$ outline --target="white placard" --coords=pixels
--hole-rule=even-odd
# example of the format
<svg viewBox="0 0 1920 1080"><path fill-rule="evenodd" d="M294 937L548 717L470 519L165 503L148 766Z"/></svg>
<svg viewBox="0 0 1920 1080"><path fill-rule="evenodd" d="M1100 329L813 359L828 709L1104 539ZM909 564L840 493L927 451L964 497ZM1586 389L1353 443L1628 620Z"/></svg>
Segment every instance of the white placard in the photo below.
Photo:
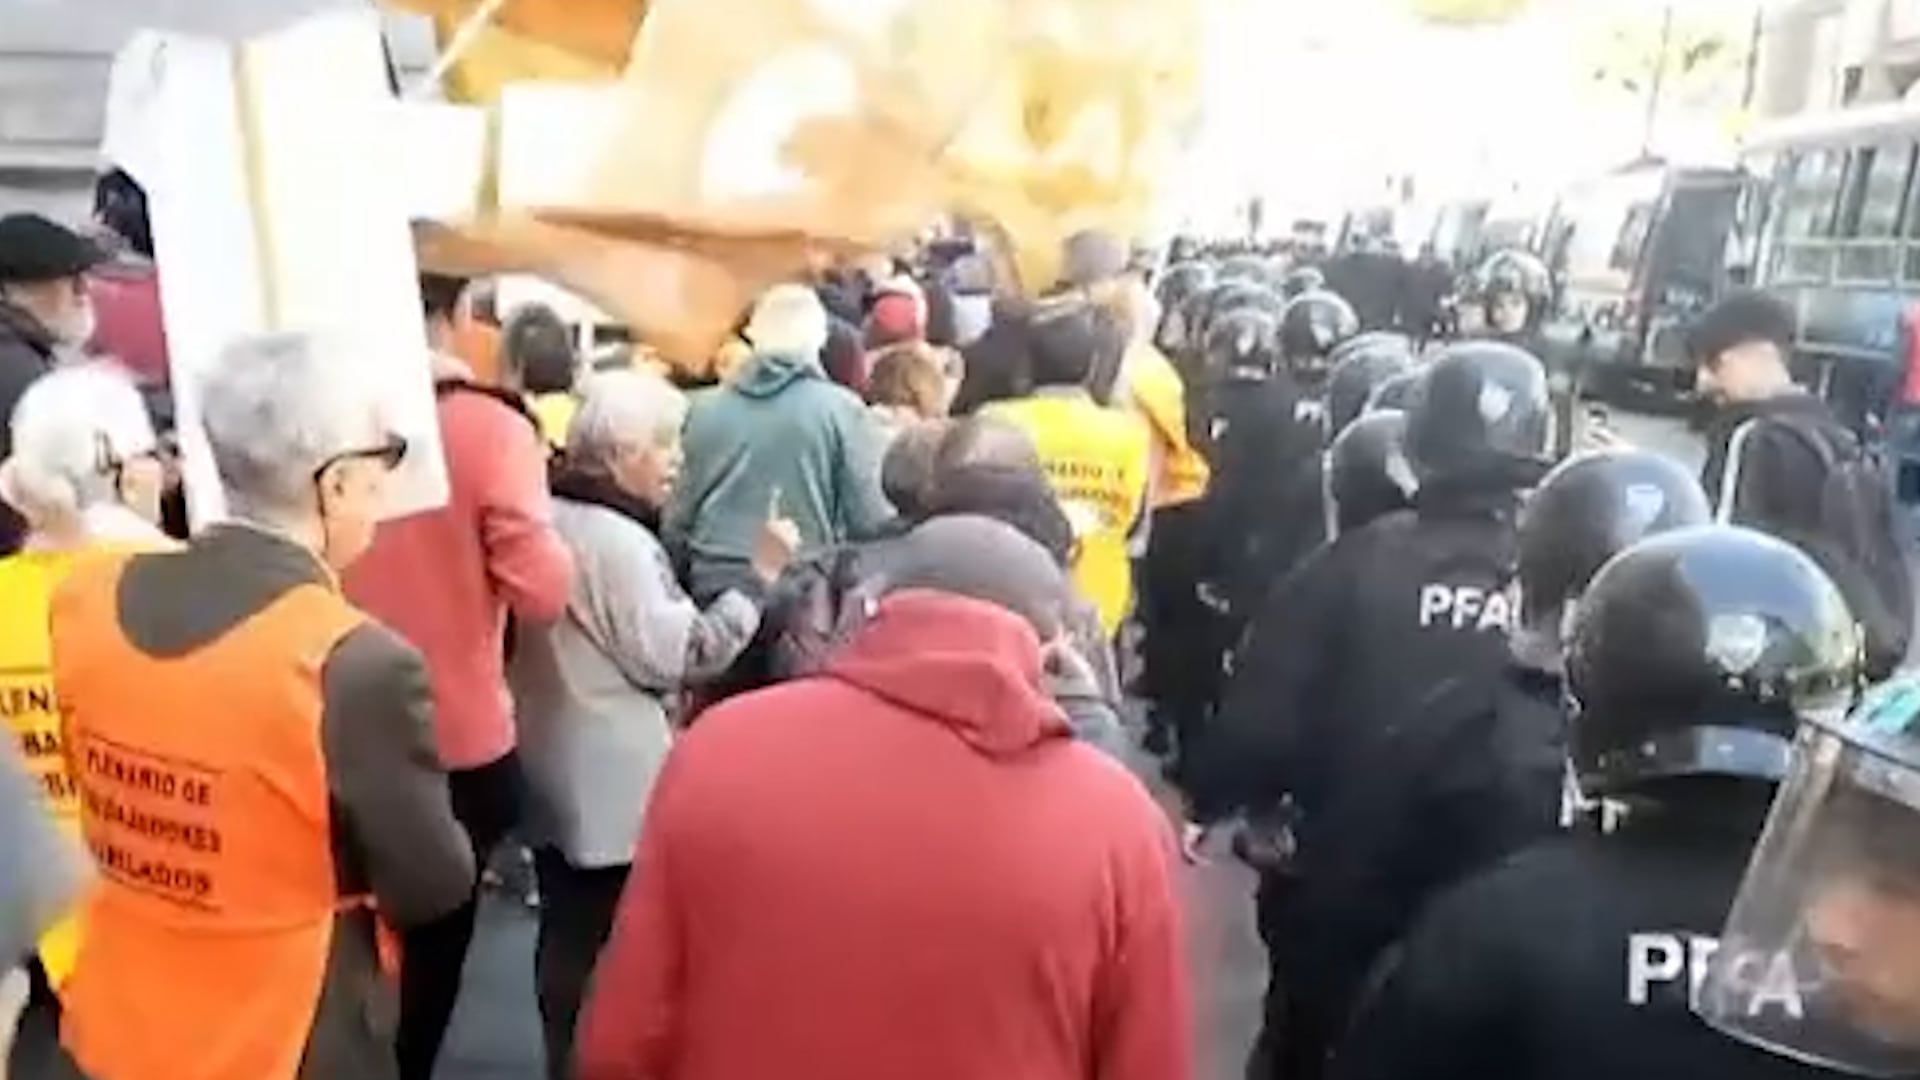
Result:
<svg viewBox="0 0 1920 1080"><path fill-rule="evenodd" d="M488 121L486 109L452 104L393 100L385 103L385 118L378 126L386 145L384 174L399 187L404 213L412 220L458 221L471 219L480 211L480 196L487 163Z"/></svg>
<svg viewBox="0 0 1920 1080"><path fill-rule="evenodd" d="M237 47L213 40L167 35L151 92L142 105L159 151L149 191L188 493L196 527L224 516L225 502L200 433L196 390L201 372L224 345L240 335L275 330L312 330L347 344L342 361L358 365L381 391L386 418L414 449L389 489L388 518L444 506L448 492L403 185L393 182L388 138L389 98L377 14L342 8Z"/></svg>
<svg viewBox="0 0 1920 1080"><path fill-rule="evenodd" d="M627 102L617 83L519 83L505 87L498 104L500 124L498 194L500 208L582 206L603 156L602 149L618 132L622 106Z"/></svg>

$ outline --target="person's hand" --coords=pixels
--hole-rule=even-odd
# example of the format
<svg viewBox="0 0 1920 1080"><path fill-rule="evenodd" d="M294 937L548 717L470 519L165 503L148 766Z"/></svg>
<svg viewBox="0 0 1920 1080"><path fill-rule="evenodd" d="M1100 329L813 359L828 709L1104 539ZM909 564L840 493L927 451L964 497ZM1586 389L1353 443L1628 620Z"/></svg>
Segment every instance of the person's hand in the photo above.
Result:
<svg viewBox="0 0 1920 1080"><path fill-rule="evenodd" d="M1046 686L1055 699L1099 697L1099 679L1092 665L1066 635L1062 634L1044 645L1042 651L1042 673Z"/></svg>
<svg viewBox="0 0 1920 1080"><path fill-rule="evenodd" d="M750 560L755 573L768 584L774 582L794 560L802 543L797 524L780 513L780 491L776 488L770 501L769 512L755 540L754 550Z"/></svg>
<svg viewBox="0 0 1920 1080"><path fill-rule="evenodd" d="M1209 826L1187 821L1180 825L1180 848L1183 859L1190 866L1203 865L1209 861L1203 849L1211 837L1211 830Z"/></svg>

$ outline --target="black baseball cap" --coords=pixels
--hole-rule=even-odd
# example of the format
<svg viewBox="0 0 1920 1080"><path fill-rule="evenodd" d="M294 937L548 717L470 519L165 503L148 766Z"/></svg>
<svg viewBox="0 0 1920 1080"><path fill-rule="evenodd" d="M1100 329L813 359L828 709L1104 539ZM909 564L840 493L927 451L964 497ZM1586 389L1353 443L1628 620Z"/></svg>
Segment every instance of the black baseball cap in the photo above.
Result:
<svg viewBox="0 0 1920 1080"><path fill-rule="evenodd" d="M107 253L95 243L43 216L31 213L17 213L0 218L0 282L42 282L77 276L107 260Z"/></svg>

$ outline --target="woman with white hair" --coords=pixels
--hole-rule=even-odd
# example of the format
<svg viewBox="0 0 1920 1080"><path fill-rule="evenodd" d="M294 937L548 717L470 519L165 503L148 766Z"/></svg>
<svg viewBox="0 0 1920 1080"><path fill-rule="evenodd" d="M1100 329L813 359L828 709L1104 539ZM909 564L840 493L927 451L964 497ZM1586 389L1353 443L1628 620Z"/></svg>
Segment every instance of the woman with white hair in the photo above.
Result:
<svg viewBox="0 0 1920 1080"><path fill-rule="evenodd" d="M394 1075L393 1033L367 1021L394 1010L376 946L376 919L403 930L439 918L464 903L476 874L472 850L453 812L432 739L432 700L419 654L343 599L337 575L370 544L388 475L407 454L345 345L299 333L241 338L215 358L197 392L198 418L233 516L174 550L103 554L78 564L55 595L50 623L55 691L64 713L63 750L75 766L79 819L102 872L83 909L85 932L63 992L62 1044L80 1075L133 1079L190 1073L208 1080L255 1080ZM124 490L128 450L107 438L99 443L97 491Z"/></svg>
<svg viewBox="0 0 1920 1080"><path fill-rule="evenodd" d="M578 568L565 616L550 626L524 628L510 670L524 760L533 794L533 839L542 898L536 967L550 1076L571 1077L572 1031L588 975L611 927L653 783L672 743L671 710L679 691L725 673L755 634L761 614L758 596L790 563L800 540L793 523L770 515L761 517L748 563L758 588L724 591L702 611L681 589L654 529L678 477L686 400L664 377L630 370L597 374L587 379L554 483L556 525Z"/></svg>
<svg viewBox="0 0 1920 1080"><path fill-rule="evenodd" d="M85 363L58 369L36 380L22 396L10 421L12 455L0 464L0 496L27 523L23 550L0 561L0 685L16 705L2 710L36 786L47 796L46 807L78 847L77 800L60 739L61 718L52 701L53 661L47 626L54 591L86 553L102 548L153 549L169 544L156 525L164 472L155 435L138 389L121 368L105 363ZM52 993L70 972L78 939L77 923L70 919L55 925L42 941L38 959L30 968L32 994L17 1049L25 1072L57 1041L57 1007Z"/></svg>

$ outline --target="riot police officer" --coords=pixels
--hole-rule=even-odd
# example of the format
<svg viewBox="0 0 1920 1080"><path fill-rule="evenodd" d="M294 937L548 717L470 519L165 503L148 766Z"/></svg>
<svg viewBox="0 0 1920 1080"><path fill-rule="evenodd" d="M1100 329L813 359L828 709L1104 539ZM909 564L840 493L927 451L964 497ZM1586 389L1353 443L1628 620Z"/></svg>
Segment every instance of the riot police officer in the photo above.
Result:
<svg viewBox="0 0 1920 1080"><path fill-rule="evenodd" d="M1330 364L1330 357L1339 346L1360 333L1360 323L1352 307L1340 296L1330 291L1321 290L1304 293L1287 302L1281 314L1281 343L1288 365L1304 384L1317 388L1323 384Z"/></svg>
<svg viewBox="0 0 1920 1080"><path fill-rule="evenodd" d="M1689 1012L1690 990L1705 970L1777 781L1784 775L1797 719L1839 717L1853 700L1860 673L1859 638L1837 588L1809 558L1783 542L1737 527L1705 526L1651 537L1608 562L1583 595L1568 649L1568 683L1576 704L1570 735L1572 767L1585 794L1617 801L1623 814L1611 830L1577 830L1542 842L1461 883L1427 908L1333 1061L1335 1080L1591 1080L1728 1077L1756 1080L1829 1075L1739 1043L1702 1024Z"/></svg>
<svg viewBox="0 0 1920 1080"><path fill-rule="evenodd" d="M1491 681L1457 680L1432 698L1431 717L1455 731L1484 731L1482 738L1462 740L1491 770L1490 779L1506 793L1471 828L1485 830L1474 847L1485 853L1501 853L1535 838L1546 824L1571 824L1588 808L1565 781L1566 686L1562 659L1566 629L1578 609L1578 598L1601 566L1618 553L1651 535L1710 523L1711 509L1695 476L1666 456L1629 447L1590 451L1559 464L1528 499L1519 531L1520 616L1509 639L1509 654L1501 678Z"/></svg>
<svg viewBox="0 0 1920 1080"><path fill-rule="evenodd" d="M1793 761L1695 1002L1696 1014L1731 1036L1797 1059L1864 1076L1920 1075L1920 851L1920 681L1908 674L1875 688L1843 722L1817 715L1803 717Z"/></svg>
<svg viewBox="0 0 1920 1080"><path fill-rule="evenodd" d="M1527 252L1509 249L1497 252L1487 258L1475 272L1473 294L1483 311L1485 337L1532 349L1537 345L1537 333L1551 307L1553 293L1551 273L1542 261Z"/></svg>
<svg viewBox="0 0 1920 1080"><path fill-rule="evenodd" d="M1170 358L1176 358L1188 349L1191 333L1199 328L1187 325L1189 300L1213 284L1213 271L1210 265L1202 262L1177 262L1168 267L1155 284L1155 298L1161 313L1159 325L1155 329L1154 344Z"/></svg>
<svg viewBox="0 0 1920 1080"><path fill-rule="evenodd" d="M1474 271L1472 293L1479 310L1481 330L1473 336L1515 345L1548 358L1541 330L1554 302L1552 274L1540 259L1524 251L1508 249L1493 253ZM1558 366L1550 367L1550 381L1555 404L1555 456L1564 456L1572 449L1578 392L1572 372Z"/></svg>
<svg viewBox="0 0 1920 1080"><path fill-rule="evenodd" d="M1401 334L1377 331L1358 335L1335 348L1330 356L1331 370L1327 383L1326 408L1329 431L1338 433L1359 416L1376 390L1387 381L1412 369L1415 359L1411 342Z"/></svg>
<svg viewBox="0 0 1920 1080"><path fill-rule="evenodd" d="M1288 271L1282 279L1280 292L1284 299L1291 300L1309 292L1322 291L1327 288L1327 280L1325 275L1319 268L1309 265L1302 265Z"/></svg>
<svg viewBox="0 0 1920 1080"><path fill-rule="evenodd" d="M1400 410L1380 409L1355 418L1342 428L1326 451L1325 475L1326 535L1335 542L1344 534L1355 532L1383 516L1412 508L1412 498L1417 486L1404 450L1406 419Z"/></svg>
<svg viewBox="0 0 1920 1080"><path fill-rule="evenodd" d="M1207 343L1207 368L1218 373L1209 385L1207 431L1214 470L1207 497L1207 534L1213 539L1208 580L1220 600L1234 612L1234 625L1242 624L1270 580L1320 542L1318 459L1324 438L1316 409L1284 362L1280 325L1262 311L1241 308L1214 321Z"/></svg>
<svg viewBox="0 0 1920 1080"><path fill-rule="evenodd" d="M1423 371L1406 418L1406 457L1419 486L1413 511L1390 514L1317 550L1281 582L1261 605L1234 660L1227 693L1190 778L1195 820L1205 823L1290 802L1298 857L1290 873L1264 873L1257 905L1275 976L1269 988L1267 1025L1253 1068L1287 1080L1316 1077L1372 962L1427 886L1425 856L1445 852L1445 837L1416 833L1417 812L1399 799L1430 753L1417 737L1427 697L1453 678L1495 678L1515 616L1515 526L1520 492L1539 480L1549 424L1545 375L1536 358L1506 345L1481 343L1448 347Z"/></svg>

